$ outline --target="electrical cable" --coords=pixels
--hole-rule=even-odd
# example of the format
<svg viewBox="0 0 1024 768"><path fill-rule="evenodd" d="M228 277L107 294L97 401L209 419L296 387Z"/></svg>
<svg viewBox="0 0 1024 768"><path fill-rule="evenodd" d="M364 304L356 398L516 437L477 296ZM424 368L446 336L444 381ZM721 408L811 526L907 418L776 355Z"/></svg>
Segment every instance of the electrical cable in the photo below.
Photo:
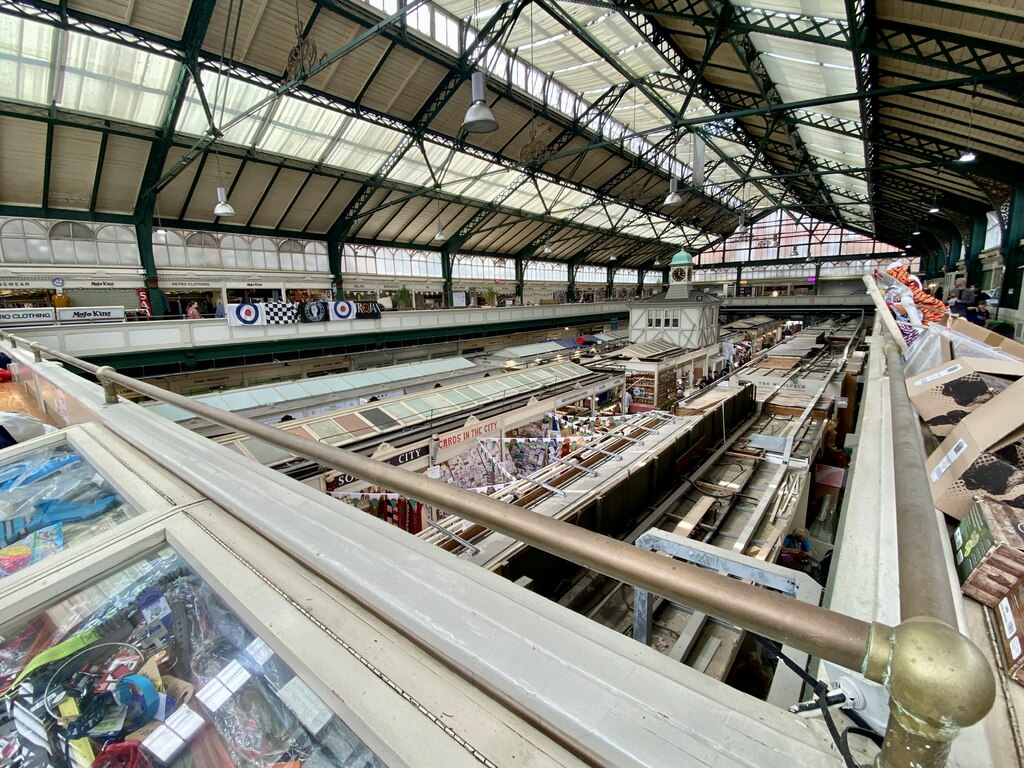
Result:
<svg viewBox="0 0 1024 768"><path fill-rule="evenodd" d="M846 768L863 768L854 760L849 748L845 734L848 730L857 733L864 729L856 728L848 728L841 734L832 717L828 703L828 686L822 681L815 679L791 659L780 651L773 643L758 635L751 633L754 640L772 656L781 661L792 671L800 677L813 690L822 713L823 719L836 746L843 758Z"/></svg>

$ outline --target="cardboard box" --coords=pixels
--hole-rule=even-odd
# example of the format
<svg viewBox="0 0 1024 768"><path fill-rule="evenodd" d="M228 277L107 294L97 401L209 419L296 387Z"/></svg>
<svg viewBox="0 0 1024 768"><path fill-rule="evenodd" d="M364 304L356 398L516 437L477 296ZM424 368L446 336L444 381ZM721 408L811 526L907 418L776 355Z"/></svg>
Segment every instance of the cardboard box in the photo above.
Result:
<svg viewBox="0 0 1024 768"><path fill-rule="evenodd" d="M968 415L955 427L938 448L925 462L935 505L949 516L961 521L970 508L975 496L986 495L1015 508L1024 509L1024 471L987 450L1019 431L1024 422L1024 378L1016 382Z"/></svg>
<svg viewBox="0 0 1024 768"><path fill-rule="evenodd" d="M1024 579L1015 585L1006 596L999 601L995 610L998 630L1009 673L1018 683L1024 684Z"/></svg>
<svg viewBox="0 0 1024 768"><path fill-rule="evenodd" d="M955 317L948 326L951 330L988 345L1019 360L1024 360L1024 345L1011 339L988 330L961 317Z"/></svg>
<svg viewBox="0 0 1024 768"><path fill-rule="evenodd" d="M1024 377L1024 362L996 359L964 357L925 371L907 381L908 394L919 415L935 435L943 437L949 434L955 425L970 413L1008 387L1013 381Z"/></svg>
<svg viewBox="0 0 1024 768"><path fill-rule="evenodd" d="M1024 575L1024 512L981 496L977 499L952 536L956 567L964 594L990 607L994 607Z"/></svg>

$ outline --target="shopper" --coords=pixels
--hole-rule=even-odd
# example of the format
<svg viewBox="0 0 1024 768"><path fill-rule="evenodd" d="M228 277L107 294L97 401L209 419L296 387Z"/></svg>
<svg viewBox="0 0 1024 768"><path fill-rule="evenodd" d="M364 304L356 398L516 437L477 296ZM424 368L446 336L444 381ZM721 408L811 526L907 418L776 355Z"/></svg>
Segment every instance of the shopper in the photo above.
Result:
<svg viewBox="0 0 1024 768"><path fill-rule="evenodd" d="M220 299L218 299L215 309L214 316L216 318L221 318L225 317L225 310L223 301Z"/></svg>
<svg viewBox="0 0 1024 768"><path fill-rule="evenodd" d="M987 303L983 300L979 300L976 306L967 309L966 317L970 322L983 327L987 327L991 315L987 307Z"/></svg>
<svg viewBox="0 0 1024 768"><path fill-rule="evenodd" d="M793 568L804 570L809 570L811 563L811 556L812 548L808 538L808 532L804 529L796 529L785 537L778 562L782 565Z"/></svg>
<svg viewBox="0 0 1024 768"><path fill-rule="evenodd" d="M201 319L201 314L196 301L192 301L188 306L186 312L187 318L191 320L196 320Z"/></svg>
<svg viewBox="0 0 1024 768"><path fill-rule="evenodd" d="M965 278L958 278L955 283L955 293L951 307L951 313L960 316L965 316L969 307L975 306L976 302L976 297L973 291L967 287Z"/></svg>

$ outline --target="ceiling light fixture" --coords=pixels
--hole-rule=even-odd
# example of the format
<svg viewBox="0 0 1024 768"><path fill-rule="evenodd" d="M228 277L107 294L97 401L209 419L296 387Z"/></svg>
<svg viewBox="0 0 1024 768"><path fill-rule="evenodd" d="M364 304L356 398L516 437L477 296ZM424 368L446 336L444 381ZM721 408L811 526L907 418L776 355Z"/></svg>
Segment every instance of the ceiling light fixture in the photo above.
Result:
<svg viewBox="0 0 1024 768"><path fill-rule="evenodd" d="M971 143L973 124L973 115L974 103L977 86L976 83L971 95L969 105L969 121L966 148L958 159L957 163L969 163L973 162L977 159L977 155L970 149Z"/></svg>
<svg viewBox="0 0 1024 768"><path fill-rule="evenodd" d="M549 255L553 253L553 250L550 244L550 242L546 242L543 249L543 254L545 255Z"/></svg>
<svg viewBox="0 0 1024 768"><path fill-rule="evenodd" d="M461 128L470 133L489 133L498 129L498 123L492 111L486 102L486 77L484 72L476 71L471 76L472 103L467 111Z"/></svg>
<svg viewBox="0 0 1024 768"><path fill-rule="evenodd" d="M740 210L739 217L739 222L734 234L740 235L744 235L748 233L748 228L745 222L745 212Z"/></svg>
<svg viewBox="0 0 1024 768"><path fill-rule="evenodd" d="M940 210L938 206L933 202L933 203L930 209L929 208L929 213L934 214L936 214L940 212Z"/></svg>
<svg viewBox="0 0 1024 768"><path fill-rule="evenodd" d="M442 222L438 219L436 232L433 238L434 242L443 242L447 240L447 238L443 230Z"/></svg>
<svg viewBox="0 0 1024 768"><path fill-rule="evenodd" d="M235 211L232 206L228 203L226 189L219 186L217 189L217 199L218 201L213 210L216 217L231 217L235 216Z"/></svg>
<svg viewBox="0 0 1024 768"><path fill-rule="evenodd" d="M800 256L800 252L796 246L795 245L792 249L791 254L790 254L792 258L797 258Z"/></svg>
<svg viewBox="0 0 1024 768"><path fill-rule="evenodd" d="M917 236L921 235L921 231L916 229L912 232L912 235Z"/></svg>
<svg viewBox="0 0 1024 768"><path fill-rule="evenodd" d="M669 192L664 201L664 205L680 205L683 201L678 192L678 180L675 178L671 178L669 185Z"/></svg>

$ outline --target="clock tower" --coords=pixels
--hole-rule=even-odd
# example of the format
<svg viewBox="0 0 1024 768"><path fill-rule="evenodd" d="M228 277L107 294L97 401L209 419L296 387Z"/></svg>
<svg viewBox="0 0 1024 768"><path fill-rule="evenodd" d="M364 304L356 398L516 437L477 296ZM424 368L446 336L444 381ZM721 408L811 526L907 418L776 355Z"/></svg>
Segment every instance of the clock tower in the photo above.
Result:
<svg viewBox="0 0 1024 768"><path fill-rule="evenodd" d="M690 350L714 345L718 338L718 312L721 301L718 297L693 287L693 259L686 251L679 251L672 259L669 266L669 289L631 306L630 319L630 339L632 343L667 342L682 349Z"/></svg>
<svg viewBox="0 0 1024 768"><path fill-rule="evenodd" d="M667 298L670 300L675 299L689 299L692 287L692 277L693 263L691 255L685 251L680 251L673 256L669 268L670 281Z"/></svg>

